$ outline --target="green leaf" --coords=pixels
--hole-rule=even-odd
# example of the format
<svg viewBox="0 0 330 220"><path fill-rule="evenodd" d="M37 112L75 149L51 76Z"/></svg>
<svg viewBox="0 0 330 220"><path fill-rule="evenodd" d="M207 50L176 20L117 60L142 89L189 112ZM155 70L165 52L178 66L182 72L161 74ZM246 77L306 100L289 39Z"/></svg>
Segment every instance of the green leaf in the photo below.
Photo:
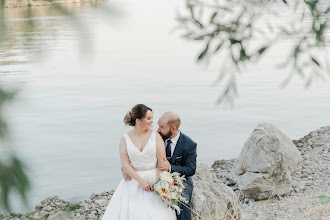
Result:
<svg viewBox="0 0 330 220"><path fill-rule="evenodd" d="M318 66L320 66L319 60L318 62L317 59L313 57L311 57L311 60Z"/></svg>
<svg viewBox="0 0 330 220"><path fill-rule="evenodd" d="M197 19L193 18L193 19L195 23L198 27L203 28L204 27L201 22L200 23Z"/></svg>
<svg viewBox="0 0 330 220"><path fill-rule="evenodd" d="M281 0L286 4L288 4L286 0Z"/></svg>
<svg viewBox="0 0 330 220"><path fill-rule="evenodd" d="M198 41L200 40L203 40L204 38L204 36L198 36L192 39Z"/></svg>
<svg viewBox="0 0 330 220"><path fill-rule="evenodd" d="M322 38L323 40L324 31L326 28L326 22L325 22L321 24L320 25L319 30L315 32L316 34L316 38L318 42L322 42L323 41Z"/></svg>
<svg viewBox="0 0 330 220"><path fill-rule="evenodd" d="M260 55L263 54L268 47L269 46L264 46L266 47L263 47L258 50L258 54Z"/></svg>
<svg viewBox="0 0 330 220"><path fill-rule="evenodd" d="M232 45L239 43L243 42L240 40L239 40L232 38L231 38L229 39Z"/></svg>
<svg viewBox="0 0 330 220"><path fill-rule="evenodd" d="M210 20L209 24L210 23L211 24L216 16L217 16L217 12L214 12L211 17Z"/></svg>
<svg viewBox="0 0 330 220"><path fill-rule="evenodd" d="M297 58L298 54L301 52L300 45L297 45L294 50L293 56L295 57L293 58Z"/></svg>
<svg viewBox="0 0 330 220"><path fill-rule="evenodd" d="M207 44L205 48L199 56L197 60L199 61L203 59L207 53L209 48L209 44Z"/></svg>
<svg viewBox="0 0 330 220"><path fill-rule="evenodd" d="M241 46L240 53L239 61L243 61L251 59L250 58L246 53L245 49L246 48L242 47Z"/></svg>
<svg viewBox="0 0 330 220"><path fill-rule="evenodd" d="M224 42L224 41L220 43L213 52L214 53L215 53L223 46Z"/></svg>

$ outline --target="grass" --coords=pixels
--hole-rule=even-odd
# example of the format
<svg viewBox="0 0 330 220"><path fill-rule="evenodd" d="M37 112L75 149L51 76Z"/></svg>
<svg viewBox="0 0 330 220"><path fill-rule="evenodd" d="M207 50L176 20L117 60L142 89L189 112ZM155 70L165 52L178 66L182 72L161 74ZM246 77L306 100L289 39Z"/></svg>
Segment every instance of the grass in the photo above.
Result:
<svg viewBox="0 0 330 220"><path fill-rule="evenodd" d="M328 218L330 211L330 197L325 195L321 195L319 196L320 200L320 203L315 205L310 206L305 208L299 208L299 212L300 211L304 212L304 217L308 218L317 219L324 219Z"/></svg>
<svg viewBox="0 0 330 220"><path fill-rule="evenodd" d="M324 195L320 195L320 200L321 204L326 204L330 203L330 197Z"/></svg>
<svg viewBox="0 0 330 220"><path fill-rule="evenodd" d="M68 205L61 209L63 212L71 213L72 212L80 208L80 205L78 204L71 204L69 205Z"/></svg>

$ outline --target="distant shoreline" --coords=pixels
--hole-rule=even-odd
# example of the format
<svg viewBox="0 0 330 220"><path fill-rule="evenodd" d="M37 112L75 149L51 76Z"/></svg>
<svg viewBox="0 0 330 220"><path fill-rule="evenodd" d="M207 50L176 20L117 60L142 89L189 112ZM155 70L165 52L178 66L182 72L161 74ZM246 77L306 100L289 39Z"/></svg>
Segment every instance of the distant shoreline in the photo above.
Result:
<svg viewBox="0 0 330 220"><path fill-rule="evenodd" d="M103 2L107 0L5 0L4 4L4 8L11 8L26 7L43 6L47 6L61 4L71 4L84 3L99 2Z"/></svg>

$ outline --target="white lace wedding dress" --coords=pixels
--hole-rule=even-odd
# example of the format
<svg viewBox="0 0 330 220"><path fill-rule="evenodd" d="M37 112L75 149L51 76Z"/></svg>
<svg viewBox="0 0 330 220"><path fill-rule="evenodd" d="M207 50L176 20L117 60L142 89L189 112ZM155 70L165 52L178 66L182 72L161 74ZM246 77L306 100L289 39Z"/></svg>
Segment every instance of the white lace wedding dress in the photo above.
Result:
<svg viewBox="0 0 330 220"><path fill-rule="evenodd" d="M157 196L152 192L147 192L142 189L137 181L133 179L127 182L123 179L120 183L111 199L107 208L103 216L102 220L176 220L175 211L167 207L165 203ZM151 184L156 182L157 175L156 138L156 132L152 131L149 140L141 153L132 142L127 134L124 134L127 150L131 165L142 178L147 179Z"/></svg>

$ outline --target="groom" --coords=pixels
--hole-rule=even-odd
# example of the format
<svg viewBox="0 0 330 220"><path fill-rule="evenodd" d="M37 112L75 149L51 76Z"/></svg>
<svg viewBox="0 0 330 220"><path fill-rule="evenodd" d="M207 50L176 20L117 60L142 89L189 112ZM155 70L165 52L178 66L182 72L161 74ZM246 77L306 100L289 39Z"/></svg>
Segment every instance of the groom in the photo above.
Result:
<svg viewBox="0 0 330 220"><path fill-rule="evenodd" d="M178 220L190 220L191 218L190 204L193 188L193 184L192 177L195 173L196 169L196 159L197 155L196 151L197 145L193 140L186 135L182 133L179 129L181 122L180 117L175 113L171 112L167 112L162 115L158 122L158 133L161 135L165 142L166 154L166 159L158 162L158 169L173 172L177 172L186 177L185 183L187 184L183 196L189 201L188 208L182 205L181 207L182 211L177 217Z"/></svg>

